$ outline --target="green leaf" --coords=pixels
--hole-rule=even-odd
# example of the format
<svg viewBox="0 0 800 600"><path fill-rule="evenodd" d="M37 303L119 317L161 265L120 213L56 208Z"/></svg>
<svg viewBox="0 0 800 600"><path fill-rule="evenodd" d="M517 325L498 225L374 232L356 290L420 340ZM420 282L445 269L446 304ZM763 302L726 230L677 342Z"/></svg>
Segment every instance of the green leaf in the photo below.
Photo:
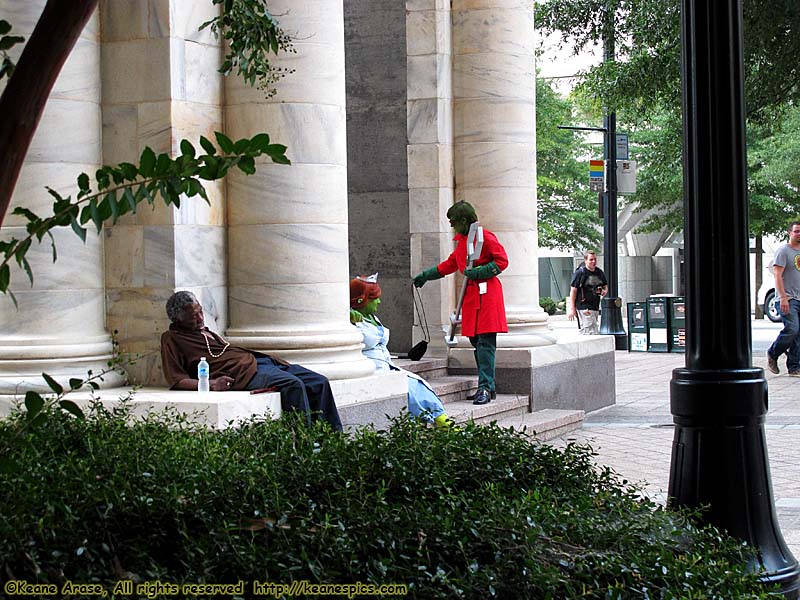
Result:
<svg viewBox="0 0 800 600"><path fill-rule="evenodd" d="M194 148L192 144L187 140L183 139L180 143L180 148L183 155L194 159L196 153Z"/></svg>
<svg viewBox="0 0 800 600"><path fill-rule="evenodd" d="M112 224L116 223L120 215L120 207L117 201L116 196L116 192L110 192L105 196L104 201L108 204L110 211L112 220ZM130 192L130 188L126 188L125 192Z"/></svg>
<svg viewBox="0 0 800 600"><path fill-rule="evenodd" d="M61 201L65 200L57 191L47 186L45 186L45 188L50 195L54 197L57 201Z"/></svg>
<svg viewBox="0 0 800 600"><path fill-rule="evenodd" d="M251 143L250 139L246 138L242 138L235 143L234 148L234 152L237 154L241 154L245 153L249 151L251 147Z"/></svg>
<svg viewBox="0 0 800 600"><path fill-rule="evenodd" d="M0 51L8 50L16 44L24 42L25 37L17 36L3 36L0 40Z"/></svg>
<svg viewBox="0 0 800 600"><path fill-rule="evenodd" d="M70 400L61 400L58 405L65 411L70 413L76 417L80 420L84 420L85 416L83 412L79 406L74 402Z"/></svg>
<svg viewBox="0 0 800 600"><path fill-rule="evenodd" d="M42 373L42 376L45 380L50 388L57 394L62 394L64 390L62 386L54 379L46 373Z"/></svg>
<svg viewBox="0 0 800 600"><path fill-rule="evenodd" d="M7 263L0 266L0 292L5 293L8 289L10 281L10 268Z"/></svg>
<svg viewBox="0 0 800 600"><path fill-rule="evenodd" d="M25 256L29 249L31 244L31 239L29 238L18 243L14 253L14 256L19 266L22 267Z"/></svg>
<svg viewBox="0 0 800 600"><path fill-rule="evenodd" d="M70 378L69 381L69 385L71 390L75 390L81 388L84 382L82 379L78 378Z"/></svg>
<svg viewBox="0 0 800 600"><path fill-rule="evenodd" d="M84 195L90 191L90 183L89 176L85 173L81 173L77 179L77 183L80 190Z"/></svg>
<svg viewBox="0 0 800 600"><path fill-rule="evenodd" d="M130 212L135 215L137 208L137 204L136 200L132 194L125 194L123 191L123 200L125 203L127 208L126 212ZM154 199L151 189L151 184L154 189L157 184L154 182L149 185L145 187L145 192L147 196L149 204L153 204Z"/></svg>
<svg viewBox="0 0 800 600"><path fill-rule="evenodd" d="M158 177L164 176L168 174L173 161L166 153L163 153L158 156L154 175Z"/></svg>
<svg viewBox="0 0 800 600"><path fill-rule="evenodd" d="M270 143L270 138L268 134L264 133L261 133L254 136L251 140L251 148L260 150L262 152L267 152L267 149Z"/></svg>
<svg viewBox="0 0 800 600"><path fill-rule="evenodd" d="M278 144L270 144L265 151L268 156L276 163L281 158L285 158L285 153L287 149L286 145Z"/></svg>
<svg viewBox="0 0 800 600"><path fill-rule="evenodd" d="M226 154L230 154L234 152L234 145L230 138L219 132L215 132L215 136L218 144L221 150Z"/></svg>
<svg viewBox="0 0 800 600"><path fill-rule="evenodd" d="M45 402L41 395L33 391L27 391L24 402L28 413L26 418L31 419L42 410Z"/></svg>
<svg viewBox="0 0 800 600"><path fill-rule="evenodd" d="M55 263L57 259L57 250L54 237L50 231L47 231L47 235L49 236L51 244L52 250L53 262Z"/></svg>
<svg viewBox="0 0 800 600"><path fill-rule="evenodd" d="M88 209L92 220L99 234L102 227L103 220L99 210L97 202L94 197L89 203Z"/></svg>
<svg viewBox="0 0 800 600"><path fill-rule="evenodd" d="M136 166L130 163L124 162L118 165L119 168L125 180L132 181L136 179L138 174L138 170Z"/></svg>
<svg viewBox="0 0 800 600"><path fill-rule="evenodd" d="M4 35L11 31L12 27L10 23L8 21L4 20L0 20L0 35Z"/></svg>
<svg viewBox="0 0 800 600"><path fill-rule="evenodd" d="M24 270L29 280L32 288L34 282L34 278L30 264L26 257L22 256L21 259L18 253L17 257L17 261Z"/></svg>
<svg viewBox="0 0 800 600"><path fill-rule="evenodd" d="M30 426L33 428L37 428L43 425L47 422L47 413L41 412L33 418L30 422Z"/></svg>
<svg viewBox="0 0 800 600"><path fill-rule="evenodd" d="M102 190L108 187L110 182L109 176L107 171L104 167L96 171L95 177L98 185L98 189Z"/></svg>
<svg viewBox="0 0 800 600"><path fill-rule="evenodd" d="M271 157L272 161L277 164L291 165L291 162L286 156L282 155L278 155L280 156L275 156Z"/></svg>
<svg viewBox="0 0 800 600"><path fill-rule="evenodd" d="M238 166L241 171L248 175L253 175L256 171L254 158L250 156L243 156L239 161Z"/></svg>
<svg viewBox="0 0 800 600"><path fill-rule="evenodd" d="M12 213L13 215L24 216L29 220L27 221L33 221L40 220L40 217L30 210L24 207L15 207Z"/></svg>
<svg viewBox="0 0 800 600"><path fill-rule="evenodd" d="M206 180L212 181L219 178L219 162L215 157L207 156L204 161L205 163L198 173L199 177Z"/></svg>
<svg viewBox="0 0 800 600"><path fill-rule="evenodd" d="M146 147L143 151L140 158L139 172L142 176L147 178L152 177L155 171L156 163L156 156L154 152L150 147Z"/></svg>
<svg viewBox="0 0 800 600"><path fill-rule="evenodd" d="M195 179L189 179L185 181L184 190L187 197L192 197L199 194L202 195L203 187L200 182Z"/></svg>
<svg viewBox="0 0 800 600"><path fill-rule="evenodd" d="M20 471L21 468L19 463L9 456L0 456L0 474L11 475Z"/></svg>
<svg viewBox="0 0 800 600"><path fill-rule="evenodd" d="M202 136L200 138L200 144L206 152L210 155L216 154L216 147L206 137Z"/></svg>
<svg viewBox="0 0 800 600"><path fill-rule="evenodd" d="M72 229L81 239L85 244L86 240L86 229L80 226L75 216L73 214L70 224Z"/></svg>

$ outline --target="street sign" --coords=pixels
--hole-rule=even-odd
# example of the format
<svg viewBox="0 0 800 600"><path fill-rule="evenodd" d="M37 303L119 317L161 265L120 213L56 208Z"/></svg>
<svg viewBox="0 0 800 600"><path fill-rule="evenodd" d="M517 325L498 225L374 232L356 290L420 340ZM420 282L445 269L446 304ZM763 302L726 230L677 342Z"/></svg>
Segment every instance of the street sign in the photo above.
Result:
<svg viewBox="0 0 800 600"><path fill-rule="evenodd" d="M604 191L604 179L605 161L601 160L589 160L589 179L590 191L595 192L600 192Z"/></svg>
<svg viewBox="0 0 800 600"><path fill-rule="evenodd" d="M629 160L629 155L628 134L624 134L616 133L616 160Z"/></svg>
<svg viewBox="0 0 800 600"><path fill-rule="evenodd" d="M619 160L617 163L617 193L623 195L630 195L636 193L636 177L637 165L636 161L624 160Z"/></svg>

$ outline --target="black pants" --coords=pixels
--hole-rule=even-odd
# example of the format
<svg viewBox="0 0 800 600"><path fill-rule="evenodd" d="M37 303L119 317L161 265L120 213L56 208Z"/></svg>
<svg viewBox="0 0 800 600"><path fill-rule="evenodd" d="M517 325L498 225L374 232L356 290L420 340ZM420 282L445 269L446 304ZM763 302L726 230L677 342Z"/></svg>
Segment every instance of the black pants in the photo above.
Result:
<svg viewBox="0 0 800 600"><path fill-rule="evenodd" d="M258 357L257 362L257 372L246 386L248 390L270 387L274 387L280 392L282 411L301 411L305 413L308 423L313 419L321 418L328 422L335 431L342 431L342 426L328 379L320 374L295 364L283 365L268 357Z"/></svg>

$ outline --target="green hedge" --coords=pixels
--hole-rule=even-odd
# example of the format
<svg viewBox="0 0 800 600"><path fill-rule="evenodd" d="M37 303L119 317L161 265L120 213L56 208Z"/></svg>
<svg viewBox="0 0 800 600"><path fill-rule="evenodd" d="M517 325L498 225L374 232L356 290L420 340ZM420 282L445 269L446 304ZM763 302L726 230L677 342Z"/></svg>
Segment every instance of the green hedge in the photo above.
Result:
<svg viewBox="0 0 800 600"><path fill-rule="evenodd" d="M84 421L62 413L49 413L47 423L21 436L15 435L21 419L0 422L0 448L15 457L19 470L0 475L0 580L23 579L32 582L98 582L110 589L117 580L226 583L245 580L250 598L252 581L405 584L410 598L532 598L766 598L755 576L745 573L746 549L713 530L695 528L689 516L660 509L607 471L593 468L591 449L570 444L563 452L496 426L469 426L449 431L426 429L409 420L397 420L388 431L361 430L351 436L335 434L321 426L309 429L287 419L218 432L198 429L179 417L155 418L129 426L122 419L97 410Z"/></svg>
<svg viewBox="0 0 800 600"><path fill-rule="evenodd" d="M558 308L556 302L552 298L548 297L540 297L539 300L540 307L543 308L548 315L553 315L557 312Z"/></svg>

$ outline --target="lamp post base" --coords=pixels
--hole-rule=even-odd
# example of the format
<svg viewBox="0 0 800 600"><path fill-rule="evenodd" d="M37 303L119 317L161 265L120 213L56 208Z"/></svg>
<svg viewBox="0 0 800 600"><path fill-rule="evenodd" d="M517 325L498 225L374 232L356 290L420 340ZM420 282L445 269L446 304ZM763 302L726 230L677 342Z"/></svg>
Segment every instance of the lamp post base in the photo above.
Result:
<svg viewBox="0 0 800 600"><path fill-rule="evenodd" d="M621 313L621 299L614 297L605 296L601 301L601 322L599 332L602 335L613 335L615 338L615 350L627 350L628 338L623 326L623 321Z"/></svg>
<svg viewBox="0 0 800 600"><path fill-rule="evenodd" d="M784 598L793 600L800 597L800 566L785 544L778 525L774 507L764 426L768 402L767 385L762 368L751 368L716 370L695 370L683 368L674 370L671 385L671 408L675 425L668 495L674 505L691 507L708 506L707 521L734 536L745 541L757 551L750 566L754 570L764 569L763 581L768 585L779 584Z"/></svg>

